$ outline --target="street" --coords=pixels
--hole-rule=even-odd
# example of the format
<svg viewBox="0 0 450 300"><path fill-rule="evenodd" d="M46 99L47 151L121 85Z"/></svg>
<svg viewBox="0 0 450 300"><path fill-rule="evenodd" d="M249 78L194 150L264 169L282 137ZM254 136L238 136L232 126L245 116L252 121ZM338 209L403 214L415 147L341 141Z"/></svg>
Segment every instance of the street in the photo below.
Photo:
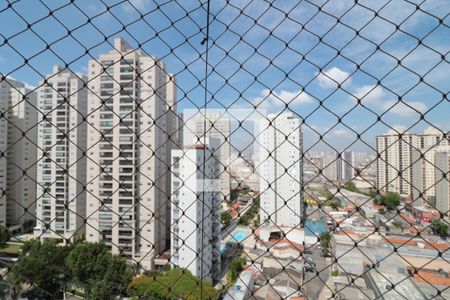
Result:
<svg viewBox="0 0 450 300"><path fill-rule="evenodd" d="M315 269L316 272L305 272L305 276L304 285L303 289L305 294L306 299L312 299L310 300L318 299L318 296L324 284L327 280L329 276L332 260L328 258L321 257L320 255L321 249L318 248L318 245L309 248L312 250L312 254L306 254L306 258L311 258L316 265ZM319 271L319 275L315 273Z"/></svg>

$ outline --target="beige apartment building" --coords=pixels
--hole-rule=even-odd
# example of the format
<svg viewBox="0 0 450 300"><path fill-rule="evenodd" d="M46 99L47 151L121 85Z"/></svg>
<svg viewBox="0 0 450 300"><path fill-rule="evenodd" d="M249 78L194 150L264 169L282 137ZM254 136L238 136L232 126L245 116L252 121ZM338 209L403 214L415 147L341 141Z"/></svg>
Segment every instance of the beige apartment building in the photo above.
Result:
<svg viewBox="0 0 450 300"><path fill-rule="evenodd" d="M86 124L84 120L87 110L87 90L84 86L86 80L86 76L75 74L59 66L53 66L53 72L46 77L46 83L41 80L39 89L38 108L39 112L37 166L36 215L37 219L34 234L35 238L43 240L49 238L59 239L64 242L82 238L85 232L84 220L86 213L86 194L83 187L86 183L86 158L83 154L86 150Z"/></svg>
<svg viewBox="0 0 450 300"><path fill-rule="evenodd" d="M195 144L202 138L214 138L220 140L220 159L221 169L220 173L221 183L221 196L224 201L230 198L230 175L231 171L230 152L230 121L229 117L222 113L211 110L211 111L202 109L191 116L185 115L184 123L185 125L183 135L183 141L186 145Z"/></svg>
<svg viewBox="0 0 450 300"><path fill-rule="evenodd" d="M445 150L435 152L435 159L436 165L438 169L435 173L435 180L436 184L434 189L436 198L435 196L436 201L435 208L443 214L450 218L450 150Z"/></svg>
<svg viewBox="0 0 450 300"><path fill-rule="evenodd" d="M164 63L156 58L134 49L121 38L115 38L114 47L110 52L101 54L99 59L89 61L88 125L87 196L87 212L86 239L91 242L105 242L113 253L124 255L147 270L153 266L153 259L167 249L170 237L167 231L169 227L170 193L170 164L167 160L174 145L169 138L175 127L169 124L173 118L167 113L169 106L175 104L175 80L166 72Z"/></svg>
<svg viewBox="0 0 450 300"><path fill-rule="evenodd" d="M446 167L440 160L437 160L438 153L446 152L450 151L450 145L441 145L446 143L441 142L434 147L426 149L413 151L414 160L413 167L413 199L415 200L415 204L420 206L425 204L434 206L437 204L436 189L438 181L443 178L441 170Z"/></svg>
<svg viewBox="0 0 450 300"><path fill-rule="evenodd" d="M448 140L441 131L431 128L427 128L423 134L407 133L401 135L392 132L382 135L376 137L376 143L377 153L381 156L377 160L377 188L383 192L392 191L404 195L413 196L417 199L417 192L423 191L426 197L430 197L430 201L434 196L434 189L429 189L435 183L434 164L434 148L450 145ZM423 171L420 180L413 174L418 172L419 169ZM423 153L424 159L420 158Z"/></svg>
<svg viewBox="0 0 450 300"><path fill-rule="evenodd" d="M25 84L8 78L7 81L0 82L0 111L2 115L0 118L0 150L3 155L0 155L0 225L8 227L12 231L20 232L26 227L32 228L29 223L34 221L35 210L36 172L35 164L36 158L36 134L37 112L35 108L36 104L36 93L25 87Z"/></svg>

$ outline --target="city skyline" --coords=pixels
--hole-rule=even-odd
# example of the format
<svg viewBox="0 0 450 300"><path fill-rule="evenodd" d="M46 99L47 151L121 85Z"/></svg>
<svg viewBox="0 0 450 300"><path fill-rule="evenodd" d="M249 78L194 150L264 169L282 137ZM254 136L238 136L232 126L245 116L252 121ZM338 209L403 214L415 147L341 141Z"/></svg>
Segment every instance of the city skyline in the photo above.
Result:
<svg viewBox="0 0 450 300"><path fill-rule="evenodd" d="M351 144L355 151L368 149L361 140L371 143L374 137L392 128L422 131L431 124L445 131L450 130L444 112L450 107L446 100L445 65L439 62L445 48L445 33L439 30L422 14L414 13L400 29L424 38L426 46L416 45L418 39L403 33L392 34L393 26L379 17L392 21L404 19L393 12L394 8L413 13L413 5L402 0L382 8L369 1L363 1L367 7L353 13L357 17L343 16L344 25L333 29L316 49L315 37L334 24L329 17L318 24L319 17L312 13L316 8L313 4L280 2L273 5L280 10L289 12L287 19L277 13L271 21L264 12L268 4L246 6L242 3L235 4L251 16L261 16L257 26L251 28L251 37L246 45L230 33L223 35L225 18L236 16L237 10L219 1L212 4L212 11L218 11L217 21L212 24L211 38L219 37L209 51L212 65L220 64L209 76L209 89L214 96L209 103L209 108L250 108L264 100L260 107L280 111L285 103L301 117L307 117L304 130L306 134L305 148L319 140L319 134L325 134L325 141L336 143L336 148L345 148ZM185 9L194 11L185 35L189 43L185 43L185 38L167 24L167 17L155 9L154 2L145 0L133 1L139 5L133 6L127 2L119 3L107 11L105 5L79 0L79 9L72 6L58 11L54 18L70 20L73 27L89 18L109 39L100 38L96 29L84 26L71 33L75 39L63 39L50 48L55 54L38 55L43 51L42 40L28 33L15 37L17 47L29 44L29 55L38 54L30 60L31 67L20 62L24 59L8 47L0 47L0 68L2 73L35 86L43 77L37 73L45 74L50 73L52 65L69 63L69 69L86 74L88 61L112 47L114 36L123 35L133 47L163 59L169 67L168 71L178 77L179 109L199 107L203 104L203 92L197 87L198 79L203 82L205 75L201 62L204 58L202 41L203 35L201 5L193 1L184 1ZM53 43L65 30L55 19L35 25L37 32L45 31L45 43ZM347 26L361 28L364 17L371 15L370 9L381 9L380 15L371 22L371 26L381 26L376 32L364 27L358 40ZM5 37L13 36L23 26L12 13L0 20ZM436 16L443 17L439 7L445 6L445 0L423 2L421 9ZM350 7L350 1L333 1L324 7L326 12L338 15ZM159 8L170 15L186 13L177 3L167 3ZM267 45L252 58L239 52L243 52L263 41ZM289 21L289 17L297 22L308 22L308 31L296 36L294 29L298 23ZM47 9L38 3L25 7L37 15L46 14ZM232 27L238 33L250 27L249 21L240 19ZM283 50L279 40L291 40L291 51ZM129 32L121 32L121 22L125 24L135 22ZM341 57L336 57L334 49L342 46L351 41L351 45L340 50ZM379 49L364 39L383 42L383 47ZM84 44L90 50L87 55L76 50ZM273 67L264 72L267 59L273 60ZM376 121L380 110L388 112L382 115L384 124ZM285 70L290 70L287 80L279 80ZM141 12L152 19L151 28L147 19L140 19ZM17 11L26 10L22 3L15 3ZM298 60L291 71L288 66L293 58ZM159 30L165 30L164 38L154 35ZM357 133L361 134L359 141L354 145L348 141L357 139ZM261 74L257 83L250 73ZM426 122L420 118L420 113L427 113ZM306 53L310 54L307 62L302 56ZM342 123L336 124L339 116L344 118ZM398 59L404 68L396 68ZM355 106L359 97L363 106ZM270 30L276 38L268 39ZM235 90L245 90L241 97ZM244 69L237 73L240 62ZM52 9L58 9L58 4L52 4ZM7 26L9 22L18 26ZM321 99L327 99L322 106ZM227 58L225 51L231 53Z"/></svg>
<svg viewBox="0 0 450 300"><path fill-rule="evenodd" d="M450 299L450 109L449 92L450 0L216 0L159 1L155 0L81 0L47 1L5 0L0 3L0 296L1 300L30 299L184 299L188 300L339 299Z"/></svg>

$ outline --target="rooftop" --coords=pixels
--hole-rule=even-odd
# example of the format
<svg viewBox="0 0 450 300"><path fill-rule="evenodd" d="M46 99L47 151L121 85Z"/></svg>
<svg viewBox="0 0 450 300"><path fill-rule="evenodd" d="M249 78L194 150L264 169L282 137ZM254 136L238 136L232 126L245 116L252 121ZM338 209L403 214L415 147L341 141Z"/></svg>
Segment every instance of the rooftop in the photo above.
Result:
<svg viewBox="0 0 450 300"><path fill-rule="evenodd" d="M381 297L384 299L394 300L398 299L419 300L424 300L425 296L412 281L411 278L407 277L408 275L396 273L389 273L381 272L373 268L368 274L372 277L373 281L372 281L376 286L375 290L375 294L377 298Z"/></svg>
<svg viewBox="0 0 450 300"><path fill-rule="evenodd" d="M418 272L414 274L413 273L413 277L414 281L421 282L425 282L434 285L438 285L450 287L450 278L447 272L440 272L431 270L421 269L416 271Z"/></svg>

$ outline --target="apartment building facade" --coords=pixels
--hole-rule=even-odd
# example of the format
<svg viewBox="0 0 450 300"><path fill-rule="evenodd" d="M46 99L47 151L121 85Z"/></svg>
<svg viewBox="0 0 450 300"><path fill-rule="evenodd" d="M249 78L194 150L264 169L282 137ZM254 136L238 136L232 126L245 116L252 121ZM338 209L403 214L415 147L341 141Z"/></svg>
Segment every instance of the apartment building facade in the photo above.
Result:
<svg viewBox="0 0 450 300"><path fill-rule="evenodd" d="M422 154L430 161L433 161L431 148L449 145L449 141L441 131L429 127L423 134L407 133L400 134L392 132L382 135L376 137L376 147L378 156L377 163L377 187L380 191L385 192L390 191L409 196L413 196L415 186L419 186L413 182L413 174L416 163L424 163L422 167L426 169L425 173L424 186L429 187L434 181L433 165L425 160L419 161ZM429 196L434 196L430 193Z"/></svg>
<svg viewBox="0 0 450 300"><path fill-rule="evenodd" d="M144 269L152 268L153 259L163 252L168 244L168 208L170 195L167 180L170 180L170 164L166 161L172 145L169 141L167 118L168 104L167 89L170 84L164 63L140 50L135 50L121 38L115 38L114 49L89 62L88 124L88 150L87 177L88 181L86 239L92 242L105 242L113 253L125 256Z"/></svg>
<svg viewBox="0 0 450 300"><path fill-rule="evenodd" d="M350 181L354 178L355 170L355 163L354 152L352 151L347 150L342 152L339 156L337 160L337 179L341 182L346 182Z"/></svg>
<svg viewBox="0 0 450 300"><path fill-rule="evenodd" d="M230 175L231 171L230 152L230 120L228 116L220 112L205 110L199 110L191 116L184 115L184 126L183 139L185 144L188 145L196 142L205 136L207 137L219 139L220 143L220 149L221 157L220 161L221 167L221 173L220 177L221 183L221 193L222 199L226 200L230 198Z"/></svg>
<svg viewBox="0 0 450 300"><path fill-rule="evenodd" d="M37 99L36 93L27 88L24 83L9 78L0 83L0 109L1 113L0 124L0 166L0 225L5 226L11 231L20 232L32 228L29 223L33 224L35 212L36 178L36 134L37 112L35 108Z"/></svg>
<svg viewBox="0 0 450 300"><path fill-rule="evenodd" d="M436 192L438 182L440 182L443 178L442 170L446 170L445 160L438 159L438 155L442 157L443 153L450 152L450 145L445 145L441 142L437 146L421 150L413 150L413 155L414 159L413 166L413 199L415 204L420 206L424 205L428 205L433 207L437 205L438 200Z"/></svg>
<svg viewBox="0 0 450 300"><path fill-rule="evenodd" d="M325 180L332 182L334 181L345 182L351 181L354 177L355 171L355 166L354 151L346 150L340 153L335 151L326 153L322 153L322 163L319 167Z"/></svg>
<svg viewBox="0 0 450 300"><path fill-rule="evenodd" d="M35 238L43 240L48 238L57 239L66 242L82 238L85 233L84 219L86 215L86 195L84 187L86 183L86 158L84 154L86 150L86 125L85 118L87 111L87 90L84 86L87 79L85 75L75 74L59 66L53 66L53 72L46 77L46 81L41 81L38 97L39 122L38 126L37 177L37 186L36 197L37 201L36 214L36 225L34 229Z"/></svg>
<svg viewBox="0 0 450 300"><path fill-rule="evenodd" d="M283 113L278 115L272 114L260 122L258 138L258 142L261 146L259 151L261 164L258 169L260 176L260 216L261 224L265 223L269 225L273 224L278 226L295 227L300 226L304 215L303 176L302 153L302 133L300 125L300 119L289 113Z"/></svg>
<svg viewBox="0 0 450 300"><path fill-rule="evenodd" d="M448 149L436 151L435 156L435 161L437 169L435 173L435 188L434 186L435 194L435 208L444 215L450 218L450 150Z"/></svg>
<svg viewBox="0 0 450 300"><path fill-rule="evenodd" d="M210 281L220 279L220 234L221 230L220 215L220 204L221 200L220 193L220 140L213 138L208 138L190 146L185 146L183 150L172 150L172 206L171 251L171 265L188 269L194 276Z"/></svg>
<svg viewBox="0 0 450 300"><path fill-rule="evenodd" d="M319 166L322 172L322 174L325 180L329 182L337 180L338 174L338 157L336 152L332 152L334 153L324 153L322 157L322 167Z"/></svg>

